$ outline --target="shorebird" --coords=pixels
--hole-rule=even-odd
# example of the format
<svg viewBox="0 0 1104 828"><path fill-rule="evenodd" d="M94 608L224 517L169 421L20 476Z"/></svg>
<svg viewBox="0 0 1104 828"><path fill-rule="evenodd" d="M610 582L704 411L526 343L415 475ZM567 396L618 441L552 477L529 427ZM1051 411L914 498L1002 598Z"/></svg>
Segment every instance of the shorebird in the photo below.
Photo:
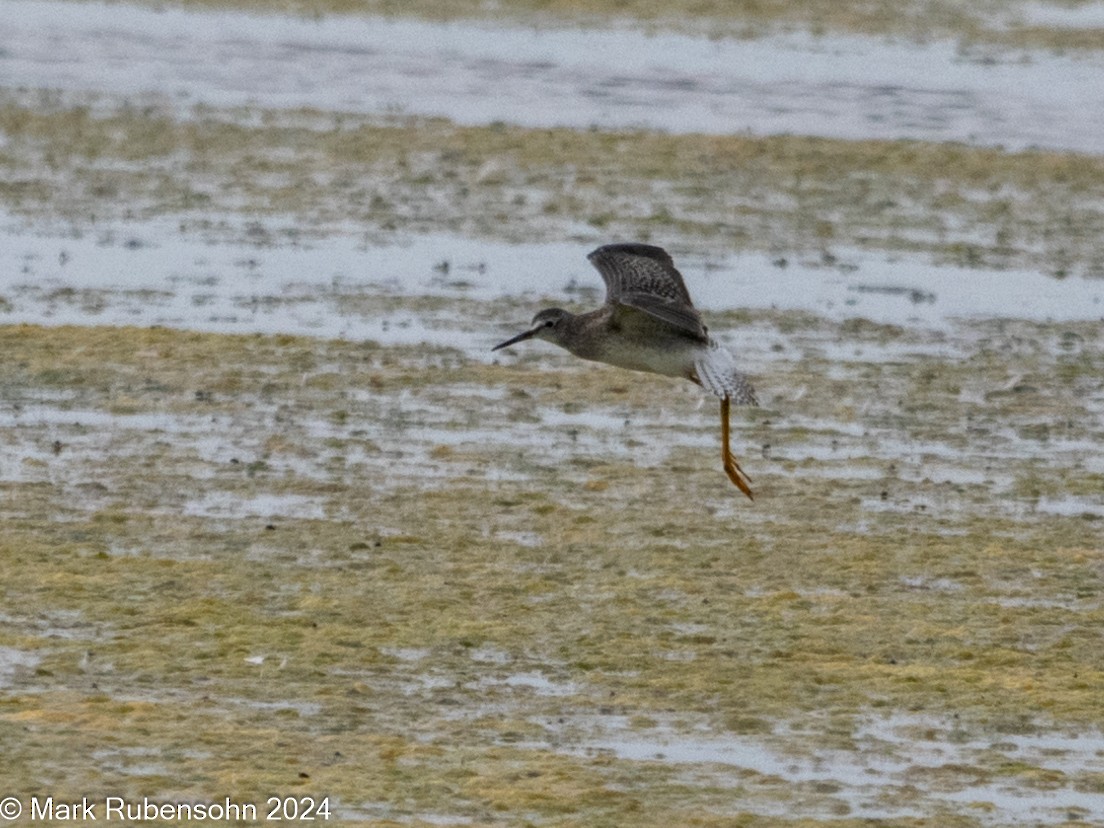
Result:
<svg viewBox="0 0 1104 828"><path fill-rule="evenodd" d="M534 337L559 346L581 358L633 370L689 379L720 398L722 457L723 467L730 480L751 500L750 480L730 450L730 405L759 405L749 378L737 369L733 354L710 336L670 255L660 247L636 243L605 245L587 255L604 280L607 291L604 304L596 310L576 315L560 308L543 309L535 315L530 328L492 348L496 351Z"/></svg>

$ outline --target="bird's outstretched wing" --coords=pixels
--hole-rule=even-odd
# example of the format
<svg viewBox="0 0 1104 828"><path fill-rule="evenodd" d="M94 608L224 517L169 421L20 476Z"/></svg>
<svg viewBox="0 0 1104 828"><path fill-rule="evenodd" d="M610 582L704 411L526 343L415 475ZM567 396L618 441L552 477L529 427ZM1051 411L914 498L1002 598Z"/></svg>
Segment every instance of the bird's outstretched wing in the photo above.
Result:
<svg viewBox="0 0 1104 828"><path fill-rule="evenodd" d="M706 339L707 331L691 300L682 278L668 253L659 247L635 243L605 245L588 254L588 259L600 273L607 287L607 302L641 311L674 326L695 338Z"/></svg>

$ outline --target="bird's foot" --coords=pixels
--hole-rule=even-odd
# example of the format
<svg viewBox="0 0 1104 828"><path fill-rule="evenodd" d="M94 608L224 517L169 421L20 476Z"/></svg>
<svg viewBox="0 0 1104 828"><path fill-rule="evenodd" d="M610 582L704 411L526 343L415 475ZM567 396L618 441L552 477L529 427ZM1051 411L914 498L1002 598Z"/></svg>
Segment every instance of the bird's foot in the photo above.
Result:
<svg viewBox="0 0 1104 828"><path fill-rule="evenodd" d="M749 485L751 481L750 477L745 473L736 460L729 452L724 459L724 469L730 479L750 500L754 500L753 493Z"/></svg>

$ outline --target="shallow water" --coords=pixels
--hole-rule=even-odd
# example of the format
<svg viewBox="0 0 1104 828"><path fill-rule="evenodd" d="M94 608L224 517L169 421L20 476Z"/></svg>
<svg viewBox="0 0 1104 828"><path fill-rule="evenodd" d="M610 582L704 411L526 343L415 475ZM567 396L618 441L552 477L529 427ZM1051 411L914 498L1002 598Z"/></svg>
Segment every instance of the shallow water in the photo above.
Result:
<svg viewBox="0 0 1104 828"><path fill-rule="evenodd" d="M649 728L634 727L624 716L584 717L555 724L545 723L551 733L569 728L587 733L581 744L550 742L550 746L588 756L605 755L641 762L659 762L712 768L717 784L746 785L749 773L763 777L750 787L753 791L781 784L817 793L806 801L804 810L826 814L842 811L857 819L899 819L935 814L949 802L986 803L980 814L983 825L1027 825L1065 817L1065 810L1079 808L1091 813L1104 813L1104 794L1080 789L1079 775L1091 776L1104 770L1104 733L1023 735L996 734L966 729L957 722L923 714L897 713L886 716L869 715L860 718L852 730L853 749L845 750L807 744L810 735L786 726L770 736L716 735L703 723L694 728L683 715L677 723L656 722ZM971 770L996 761L1054 775L1054 781L1043 787L1024 786L1014 776L1004 780L979 779ZM926 790L916 784L926 776L936 783Z"/></svg>
<svg viewBox="0 0 1104 828"><path fill-rule="evenodd" d="M202 13L44 0L6 0L0 27L0 74L10 86L123 96L137 103L151 97L185 110L193 106L299 108L378 114L384 112L445 116L465 125L502 121L527 126L643 128L682 132L821 135L842 138L910 138L1023 148L1035 146L1090 152L1104 152L1104 109L1097 104L1104 84L1104 57L1092 53L1073 56L963 53L950 41L921 44L836 36L786 35L757 40L719 39L620 30L590 31L496 27L480 24L333 17L315 20L225 12Z"/></svg>
<svg viewBox="0 0 1104 828"><path fill-rule="evenodd" d="M180 232L174 220L129 223L109 233L35 230L14 219L0 217L0 295L5 301L0 317L10 322L159 325L219 332L290 333L372 340L385 344L426 344L456 347L490 358L488 350L510 326L523 327L540 306L549 302L575 308L601 301L602 280L585 259L585 249L574 243L517 244L445 234L417 235L387 246L371 244L353 234L328 236L305 243L261 246L227 239L217 243ZM707 311L807 311L832 320L860 318L882 323L945 330L954 318L1004 318L1062 322L1104 318L1104 281L1074 277L1062 280L1025 270L983 271L933 265L923 260L839 250L840 265L800 258L780 268L769 255L750 253L706 257L674 251L697 305ZM357 312L357 298L380 295L464 299L482 302L513 300L518 309L493 330L450 315L447 309L379 316ZM877 349L852 347L833 354L842 359L875 359Z"/></svg>

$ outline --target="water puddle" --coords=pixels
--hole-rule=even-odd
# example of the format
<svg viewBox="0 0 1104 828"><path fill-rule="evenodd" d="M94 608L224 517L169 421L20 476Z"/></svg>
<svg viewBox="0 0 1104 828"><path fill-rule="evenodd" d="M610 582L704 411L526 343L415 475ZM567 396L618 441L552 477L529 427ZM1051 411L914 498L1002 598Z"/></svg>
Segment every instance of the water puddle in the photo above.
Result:
<svg viewBox="0 0 1104 828"><path fill-rule="evenodd" d="M936 814L952 803L969 803L984 825L1024 825L1067 818L1070 812L1104 813L1104 795L1084 784L1104 770L1104 733L995 734L955 721L945 721L920 714L899 713L883 717L869 716L860 720L851 733L852 748L824 747L803 723L802 729L781 725L769 736L718 735L705 724L661 722L643 729L624 716L570 718L565 724L545 723L551 734L565 729L584 734L579 741L554 739L549 746L567 753L690 766L712 773L715 784L749 788L748 807L757 811L757 794L788 787L795 801L787 815L818 816L843 813L859 819L896 819ZM779 802L775 799L758 807L773 813Z"/></svg>
<svg viewBox="0 0 1104 828"><path fill-rule="evenodd" d="M41 660L41 656L35 653L26 651L11 647L0 647L0 689L10 687L18 674L23 671L33 669Z"/></svg>
<svg viewBox="0 0 1104 828"><path fill-rule="evenodd" d="M1072 496L1056 498L1042 498L1037 502L1036 507L1039 511L1050 514L1068 516L1080 516L1092 518L1104 518L1104 494L1095 498Z"/></svg>

